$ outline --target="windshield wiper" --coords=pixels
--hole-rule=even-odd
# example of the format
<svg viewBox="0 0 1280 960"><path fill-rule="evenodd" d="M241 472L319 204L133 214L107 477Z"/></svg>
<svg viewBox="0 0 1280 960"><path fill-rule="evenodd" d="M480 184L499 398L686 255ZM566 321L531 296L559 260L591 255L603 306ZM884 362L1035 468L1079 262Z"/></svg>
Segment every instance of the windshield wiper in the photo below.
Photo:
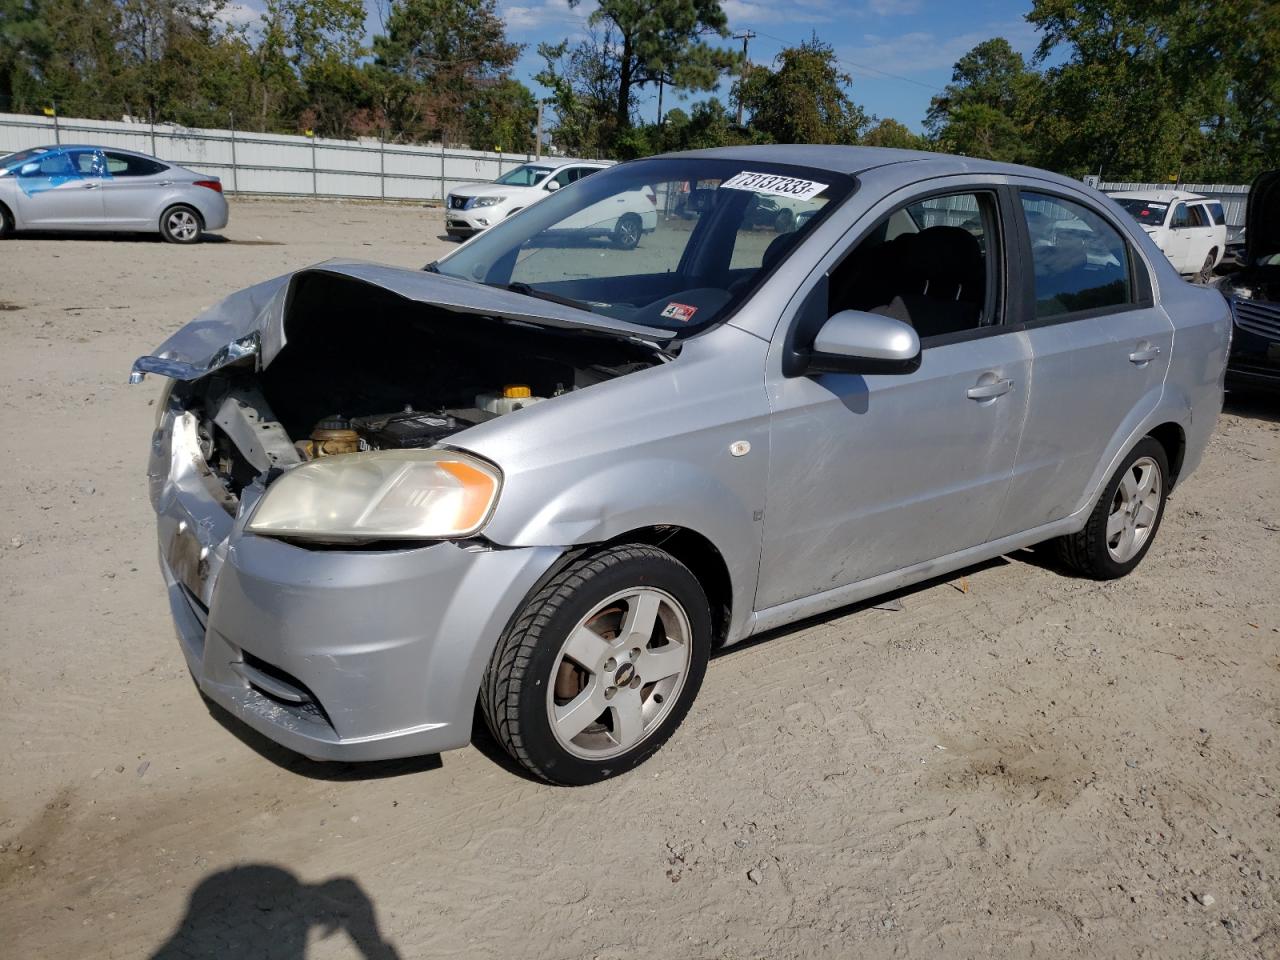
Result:
<svg viewBox="0 0 1280 960"><path fill-rule="evenodd" d="M541 290L523 282L512 282L504 285L495 283L489 285L498 287L527 296L572 307L589 312L594 312L593 308L587 303L553 293Z"/></svg>

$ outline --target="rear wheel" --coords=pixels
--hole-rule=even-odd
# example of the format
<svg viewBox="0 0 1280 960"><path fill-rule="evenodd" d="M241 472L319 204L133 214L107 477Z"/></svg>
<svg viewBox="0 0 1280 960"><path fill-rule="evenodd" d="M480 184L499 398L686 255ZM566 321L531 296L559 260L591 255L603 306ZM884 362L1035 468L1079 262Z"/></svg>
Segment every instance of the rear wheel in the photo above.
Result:
<svg viewBox="0 0 1280 960"><path fill-rule="evenodd" d="M622 249L632 249L638 246L643 230L643 225L639 215L632 213L628 213L619 218L611 237L613 244Z"/></svg>
<svg viewBox="0 0 1280 960"><path fill-rule="evenodd" d="M669 553L647 544L616 546L574 562L531 597L499 643L489 663L480 696L483 711L494 736L514 758L534 774L554 783L577 785L596 782L632 769L657 751L681 723L700 687L710 650L711 628L707 599L695 576Z"/></svg>
<svg viewBox="0 0 1280 960"><path fill-rule="evenodd" d="M165 210L160 219L160 231L163 238L168 242L182 244L196 243L201 237L203 230L203 222L198 212L191 207L184 205L176 205Z"/></svg>
<svg viewBox="0 0 1280 960"><path fill-rule="evenodd" d="M1136 567L1149 549L1161 522L1168 491L1169 467L1164 447L1152 437L1145 437L1132 450L1108 483L1083 529L1060 539L1059 544L1062 559L1072 568L1095 579L1113 579L1126 575Z"/></svg>
<svg viewBox="0 0 1280 960"><path fill-rule="evenodd" d="M1199 283L1207 283L1212 277L1217 258L1217 249L1213 248L1208 254L1205 261L1200 270L1195 277L1195 281Z"/></svg>

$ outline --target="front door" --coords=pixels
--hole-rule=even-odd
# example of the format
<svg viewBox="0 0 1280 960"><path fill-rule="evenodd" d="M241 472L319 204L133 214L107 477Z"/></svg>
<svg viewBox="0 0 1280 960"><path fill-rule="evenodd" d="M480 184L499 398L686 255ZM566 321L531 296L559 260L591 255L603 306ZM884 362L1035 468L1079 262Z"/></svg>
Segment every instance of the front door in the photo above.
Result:
<svg viewBox="0 0 1280 960"><path fill-rule="evenodd" d="M101 192L104 162L99 151L83 148L69 148L49 152L22 166L15 173L20 193L18 197L19 214L24 226L39 229L102 229L103 203Z"/></svg>
<svg viewBox="0 0 1280 960"><path fill-rule="evenodd" d="M767 376L772 408L769 472L758 610L949 555L989 540L1009 485L1028 400L1030 355L1025 336L1004 326L1004 240L997 191L973 190L908 199L878 219L811 295L800 312L819 310L822 319L844 308L880 312L913 324L922 338L922 363L916 372L900 375L819 374L788 377L780 370Z"/></svg>
<svg viewBox="0 0 1280 960"><path fill-rule="evenodd" d="M1024 188L1019 195L1028 226L1029 255L1035 268L1035 289L1024 308L1029 319L1025 326L1033 356L1030 407L1013 480L997 534L1019 532L1064 518L1084 506L1107 469L1106 454L1131 433L1159 401L1173 343L1173 326L1163 309L1154 304L1146 266L1115 224L1084 200ZM1050 222L1071 227L1044 234L1038 226Z"/></svg>

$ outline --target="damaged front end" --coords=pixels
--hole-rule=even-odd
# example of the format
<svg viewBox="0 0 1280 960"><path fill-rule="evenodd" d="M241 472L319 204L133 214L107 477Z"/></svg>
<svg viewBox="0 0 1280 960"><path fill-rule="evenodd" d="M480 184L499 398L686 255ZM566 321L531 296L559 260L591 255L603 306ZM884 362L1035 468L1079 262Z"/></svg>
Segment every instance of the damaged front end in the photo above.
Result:
<svg viewBox="0 0 1280 960"><path fill-rule="evenodd" d="M326 265L247 290L218 305L134 366L135 380L150 372L169 376L152 439L148 485L157 516L160 564L179 641L191 673L206 696L270 738L310 757L364 761L461 747L469 738L475 687L458 681L482 669L487 646L562 552L560 547L490 545L481 531L502 485L498 467L453 445L459 434L521 411L664 362L671 352L625 328L573 308L425 274L356 265Z"/></svg>
<svg viewBox="0 0 1280 960"><path fill-rule="evenodd" d="M264 489L282 472L326 456L437 448L467 429L536 404L663 362L669 356L659 345L668 334L597 316L584 310L432 274L355 264L327 264L251 288L224 301L134 364L131 383L152 372L175 380L166 402L193 446L193 455L219 487L222 507L235 516L245 489L255 482Z"/></svg>

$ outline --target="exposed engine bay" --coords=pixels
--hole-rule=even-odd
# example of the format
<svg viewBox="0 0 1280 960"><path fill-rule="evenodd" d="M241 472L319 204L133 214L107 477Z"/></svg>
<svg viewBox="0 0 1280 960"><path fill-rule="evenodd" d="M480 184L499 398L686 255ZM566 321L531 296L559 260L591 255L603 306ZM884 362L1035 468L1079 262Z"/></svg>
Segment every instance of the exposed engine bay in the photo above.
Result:
<svg viewBox="0 0 1280 960"><path fill-rule="evenodd" d="M663 362L652 346L611 336L541 328L528 324L457 313L409 301L377 287L318 278L296 289L285 322L286 344L265 371L254 371L251 358L175 388L175 397L197 417L200 449L217 478L237 500L242 489L260 475L314 458L373 450L427 448L480 423Z"/></svg>

